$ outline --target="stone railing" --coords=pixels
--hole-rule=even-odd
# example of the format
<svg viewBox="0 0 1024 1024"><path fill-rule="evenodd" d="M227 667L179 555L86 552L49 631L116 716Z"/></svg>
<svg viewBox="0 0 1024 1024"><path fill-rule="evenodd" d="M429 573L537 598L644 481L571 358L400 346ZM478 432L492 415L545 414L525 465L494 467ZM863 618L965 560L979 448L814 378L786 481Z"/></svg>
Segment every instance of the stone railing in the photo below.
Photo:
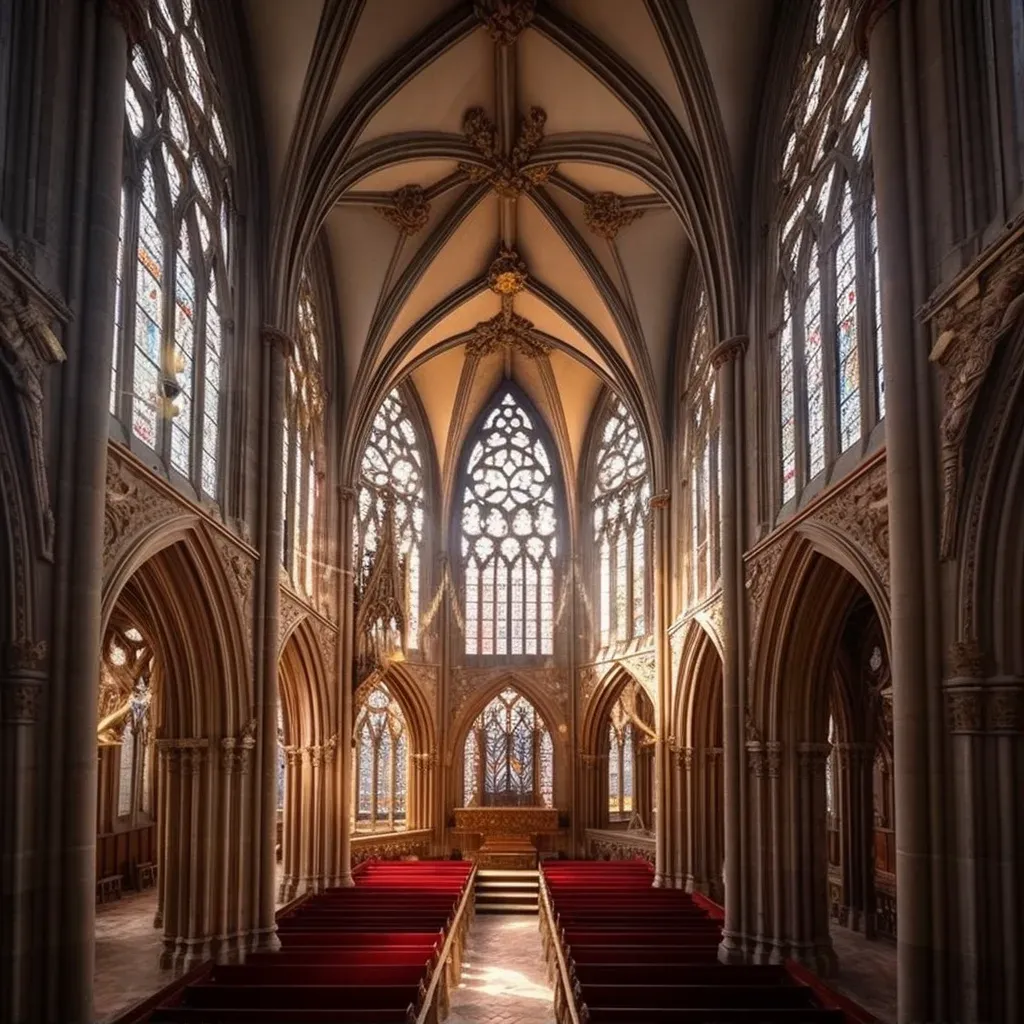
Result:
<svg viewBox="0 0 1024 1024"><path fill-rule="evenodd" d="M654 834L646 831L624 831L593 829L587 829L585 833L586 850L589 858L604 860L629 860L641 858L654 865L655 860L655 839Z"/></svg>
<svg viewBox="0 0 1024 1024"><path fill-rule="evenodd" d="M363 834L353 833L350 840L351 862L353 867L369 859L396 860L408 857L428 858L431 854L433 842L433 831L428 829L405 832Z"/></svg>

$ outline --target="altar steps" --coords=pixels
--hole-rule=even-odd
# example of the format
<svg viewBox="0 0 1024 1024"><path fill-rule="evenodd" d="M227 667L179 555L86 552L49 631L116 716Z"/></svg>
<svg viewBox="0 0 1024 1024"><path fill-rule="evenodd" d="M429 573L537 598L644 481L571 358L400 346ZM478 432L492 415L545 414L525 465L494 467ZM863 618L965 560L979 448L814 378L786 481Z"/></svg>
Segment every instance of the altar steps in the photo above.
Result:
<svg viewBox="0 0 1024 1024"><path fill-rule="evenodd" d="M477 871L475 891L475 909L477 913L494 914L538 914L539 875L537 870L491 869L483 868Z"/></svg>

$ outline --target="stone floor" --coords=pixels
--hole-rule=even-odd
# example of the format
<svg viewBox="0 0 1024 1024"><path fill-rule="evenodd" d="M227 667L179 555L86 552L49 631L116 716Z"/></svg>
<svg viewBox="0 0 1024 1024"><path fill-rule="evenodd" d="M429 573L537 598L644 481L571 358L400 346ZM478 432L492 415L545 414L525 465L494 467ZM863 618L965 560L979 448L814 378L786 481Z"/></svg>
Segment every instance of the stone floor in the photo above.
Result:
<svg viewBox="0 0 1024 1024"><path fill-rule="evenodd" d="M832 925L831 936L839 964L838 976L827 980L828 985L854 1001L887 1024L895 1024L897 1009L896 982L896 944L886 939L866 940L861 934L840 926Z"/></svg>
<svg viewBox="0 0 1024 1024"><path fill-rule="evenodd" d="M457 990L452 993L449 1024L554 1024L553 991L546 978L537 915L478 915L472 923L464 959L462 976Z"/></svg>

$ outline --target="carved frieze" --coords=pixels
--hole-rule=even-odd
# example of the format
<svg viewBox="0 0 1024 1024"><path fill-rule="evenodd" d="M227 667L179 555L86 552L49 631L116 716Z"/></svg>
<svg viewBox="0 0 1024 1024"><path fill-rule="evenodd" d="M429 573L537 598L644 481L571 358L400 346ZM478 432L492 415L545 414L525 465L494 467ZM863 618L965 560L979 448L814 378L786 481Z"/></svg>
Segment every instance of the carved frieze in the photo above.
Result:
<svg viewBox="0 0 1024 1024"><path fill-rule="evenodd" d="M828 496L811 518L829 526L855 542L862 551L885 588L889 589L889 536L887 483L885 463L881 459L866 472L857 477L853 482Z"/></svg>
<svg viewBox="0 0 1024 1024"><path fill-rule="evenodd" d="M20 678L4 680L2 684L2 722L20 725L31 725L38 720L42 686L40 681Z"/></svg>
<svg viewBox="0 0 1024 1024"><path fill-rule="evenodd" d="M964 444L979 392L998 343L1004 338L1020 313L1019 298L1024 290L1024 241L1018 241L1006 250L994 264L980 274L970 289L962 289L955 300L942 307L935 316L939 336L930 358L943 370L944 411L940 425L942 500L940 551L945 560L955 555L959 507L963 478Z"/></svg>
<svg viewBox="0 0 1024 1024"><path fill-rule="evenodd" d="M527 668L518 669L512 674L504 667L474 668L460 666L453 669L450 690L450 709L452 717L456 718L475 693L487 689L500 680L507 679L509 687L518 688L520 680L526 680L538 690L549 696L558 707L563 721L567 718L568 706L568 691L566 671L561 667ZM548 723L553 729L557 723Z"/></svg>
<svg viewBox="0 0 1024 1024"><path fill-rule="evenodd" d="M404 857L427 857L430 852L430 832L419 835L397 835L376 837L353 835L351 843L351 864L354 866L368 859L395 860Z"/></svg>
<svg viewBox="0 0 1024 1024"><path fill-rule="evenodd" d="M65 360L65 353L51 326L55 321L65 325L71 318L70 312L60 299L43 289L20 260L5 246L0 246L0 363L13 388L13 410L20 429L23 461L23 478L29 481L33 500L40 554L49 560L53 555L54 521L51 507L46 467L43 413L43 380L46 369Z"/></svg>

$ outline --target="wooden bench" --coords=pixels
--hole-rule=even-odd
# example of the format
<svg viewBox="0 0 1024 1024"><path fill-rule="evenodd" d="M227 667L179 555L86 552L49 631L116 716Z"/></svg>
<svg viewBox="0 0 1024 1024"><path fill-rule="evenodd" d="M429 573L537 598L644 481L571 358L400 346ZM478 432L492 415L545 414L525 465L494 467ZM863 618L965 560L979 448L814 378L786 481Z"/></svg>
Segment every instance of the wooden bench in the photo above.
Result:
<svg viewBox="0 0 1024 1024"><path fill-rule="evenodd" d="M103 904L120 900L122 893L122 875L118 874L104 877L99 880L96 884L96 900L97 904Z"/></svg>

